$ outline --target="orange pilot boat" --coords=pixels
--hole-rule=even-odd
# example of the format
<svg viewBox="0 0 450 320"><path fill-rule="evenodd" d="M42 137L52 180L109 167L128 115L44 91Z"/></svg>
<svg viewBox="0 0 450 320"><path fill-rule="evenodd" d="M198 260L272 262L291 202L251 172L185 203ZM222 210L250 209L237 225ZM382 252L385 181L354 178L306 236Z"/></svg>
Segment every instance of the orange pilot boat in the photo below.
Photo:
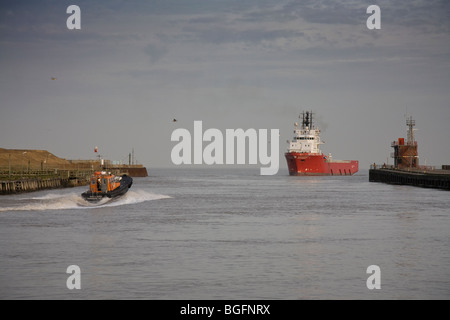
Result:
<svg viewBox="0 0 450 320"><path fill-rule="evenodd" d="M133 183L133 179L129 176L125 174L121 176L116 176L110 173L106 173L105 171L99 171L94 173L90 180L90 189L82 194L82 196L86 201L93 202L97 202L101 200L106 197L109 198L115 198L122 195L126 193Z"/></svg>

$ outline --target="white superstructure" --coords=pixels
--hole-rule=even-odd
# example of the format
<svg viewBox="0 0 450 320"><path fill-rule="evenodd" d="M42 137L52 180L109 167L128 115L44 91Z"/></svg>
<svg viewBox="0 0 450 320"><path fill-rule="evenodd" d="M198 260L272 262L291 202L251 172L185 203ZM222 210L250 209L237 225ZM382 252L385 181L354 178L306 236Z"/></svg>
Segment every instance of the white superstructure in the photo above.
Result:
<svg viewBox="0 0 450 320"><path fill-rule="evenodd" d="M312 117L314 113L307 111L302 113L298 118L302 117L302 123L300 128L298 128L298 122L295 123L294 136L292 140L288 141L289 145L288 152L306 153L317 154L321 154L321 151L319 147L323 143L320 138L320 130L313 125Z"/></svg>

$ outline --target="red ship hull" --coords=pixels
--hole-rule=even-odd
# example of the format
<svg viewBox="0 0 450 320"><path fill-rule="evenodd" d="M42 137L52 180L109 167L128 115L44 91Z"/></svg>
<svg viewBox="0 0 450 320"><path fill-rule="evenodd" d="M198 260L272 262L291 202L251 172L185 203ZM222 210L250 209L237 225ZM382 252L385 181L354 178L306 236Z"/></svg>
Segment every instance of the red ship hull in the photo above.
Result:
<svg viewBox="0 0 450 320"><path fill-rule="evenodd" d="M322 154L301 153L293 152L289 152L285 154L290 175L352 175L359 170L359 162L356 160L334 161L328 161L326 157Z"/></svg>

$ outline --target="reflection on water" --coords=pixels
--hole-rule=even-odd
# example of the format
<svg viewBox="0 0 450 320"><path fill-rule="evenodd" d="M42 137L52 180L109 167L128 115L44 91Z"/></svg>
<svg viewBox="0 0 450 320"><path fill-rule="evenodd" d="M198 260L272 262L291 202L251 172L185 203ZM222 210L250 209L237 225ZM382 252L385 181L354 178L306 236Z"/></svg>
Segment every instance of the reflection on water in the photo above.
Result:
<svg viewBox="0 0 450 320"><path fill-rule="evenodd" d="M346 177L294 177L283 175L261 177L258 170L172 170L154 169L150 178L136 178L132 188L123 198L92 207L81 199L82 188L55 190L0 198L0 298L78 299L348 299L448 299L450 295L449 202L448 192L410 187L400 187L369 182L365 174ZM82 289L76 292L66 289L66 267L74 264L80 266ZM371 291L366 286L368 265L378 265L381 270L381 290Z"/></svg>

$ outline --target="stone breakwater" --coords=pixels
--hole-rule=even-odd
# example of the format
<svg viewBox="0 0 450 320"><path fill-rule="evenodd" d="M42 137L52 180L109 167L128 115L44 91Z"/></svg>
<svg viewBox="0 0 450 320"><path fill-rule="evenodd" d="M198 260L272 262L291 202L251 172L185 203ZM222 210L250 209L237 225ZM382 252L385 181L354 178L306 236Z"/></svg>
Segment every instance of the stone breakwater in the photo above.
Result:
<svg viewBox="0 0 450 320"><path fill-rule="evenodd" d="M24 179L8 181L0 181L0 194L4 195L7 194L13 194L29 192L48 189L56 189L61 188L81 186L86 185L89 181L82 179L74 179L52 178L31 178L27 179Z"/></svg>
<svg viewBox="0 0 450 320"><path fill-rule="evenodd" d="M89 185L89 180L94 171L94 170L49 170L38 171L18 172L12 172L4 171L0 172L0 195L24 193L48 189L54 189L81 186ZM104 170L117 175L127 174L133 177L146 177L148 176L146 168L141 166L119 166L121 167L109 168Z"/></svg>
<svg viewBox="0 0 450 320"><path fill-rule="evenodd" d="M389 184L406 185L428 188L434 188L446 190L450 190L450 171L446 170L433 170L430 172L410 171L386 168L377 169L372 167L369 171L369 182L381 182Z"/></svg>

